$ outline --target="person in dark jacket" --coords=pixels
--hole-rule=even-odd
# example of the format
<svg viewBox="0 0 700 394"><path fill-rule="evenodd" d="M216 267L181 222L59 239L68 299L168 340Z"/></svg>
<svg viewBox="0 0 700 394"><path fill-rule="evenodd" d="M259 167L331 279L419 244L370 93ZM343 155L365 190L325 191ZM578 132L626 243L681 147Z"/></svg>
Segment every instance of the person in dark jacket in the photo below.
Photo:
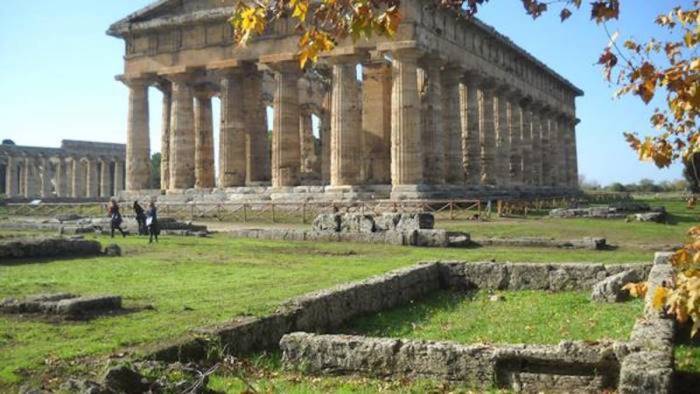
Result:
<svg viewBox="0 0 700 394"><path fill-rule="evenodd" d="M154 202L149 203L149 208L146 213L146 224L148 228L149 234L149 243L151 243L155 240L157 244L158 240L158 234L159 232L157 214L157 210Z"/></svg>
<svg viewBox="0 0 700 394"><path fill-rule="evenodd" d="M126 237L126 234L121 227L123 219L119 210L119 206L115 200L111 200L108 210L108 214L110 218L111 237L114 238L114 234L115 230L119 230L123 237Z"/></svg>
<svg viewBox="0 0 700 394"><path fill-rule="evenodd" d="M139 205L138 201L134 201L133 208L138 226L139 235L147 235L148 233L146 222L146 216L143 208Z"/></svg>

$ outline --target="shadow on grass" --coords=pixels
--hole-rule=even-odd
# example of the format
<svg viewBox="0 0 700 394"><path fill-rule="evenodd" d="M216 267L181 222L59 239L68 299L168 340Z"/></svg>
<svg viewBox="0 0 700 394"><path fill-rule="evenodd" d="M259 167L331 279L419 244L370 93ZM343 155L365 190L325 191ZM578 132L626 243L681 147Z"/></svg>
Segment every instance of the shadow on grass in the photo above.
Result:
<svg viewBox="0 0 700 394"><path fill-rule="evenodd" d="M60 257L51 257L15 258L11 258L6 260L0 261L0 267L9 266L14 266L36 264L46 264L54 262L62 262L76 260L80 260L88 258L96 258L105 257L105 254L99 254L91 255L85 254L87 255L75 255Z"/></svg>

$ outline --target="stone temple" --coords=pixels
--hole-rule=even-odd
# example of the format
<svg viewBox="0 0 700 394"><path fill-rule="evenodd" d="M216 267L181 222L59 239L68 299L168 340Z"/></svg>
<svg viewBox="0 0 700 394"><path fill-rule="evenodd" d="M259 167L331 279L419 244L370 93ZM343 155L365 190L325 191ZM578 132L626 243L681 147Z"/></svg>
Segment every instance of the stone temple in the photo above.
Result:
<svg viewBox="0 0 700 394"><path fill-rule="evenodd" d="M117 78L129 87L125 195L149 192L163 200L213 196L226 200L252 195L262 199L427 198L467 198L489 196L569 195L578 191L575 99L584 93L503 35L476 19L464 20L447 11L430 9L431 0L402 0L402 21L395 37L342 42L311 69L301 70L296 58L298 37L291 21L280 20L244 47L235 45L228 19L233 13L233 0L161 0L111 25L108 34L125 40L124 73ZM151 86L163 91L161 191L149 191L149 113L148 90ZM221 100L218 163L215 167L212 98ZM266 107L272 105L274 114L272 136L268 137ZM312 135L312 114L320 121L318 137Z"/></svg>
<svg viewBox="0 0 700 394"><path fill-rule="evenodd" d="M108 198L124 190L126 146L122 144L118 144L82 141L63 140L60 148L53 148L22 146L7 144L0 145L0 194L5 194L8 199L40 198L45 199L85 199Z"/></svg>

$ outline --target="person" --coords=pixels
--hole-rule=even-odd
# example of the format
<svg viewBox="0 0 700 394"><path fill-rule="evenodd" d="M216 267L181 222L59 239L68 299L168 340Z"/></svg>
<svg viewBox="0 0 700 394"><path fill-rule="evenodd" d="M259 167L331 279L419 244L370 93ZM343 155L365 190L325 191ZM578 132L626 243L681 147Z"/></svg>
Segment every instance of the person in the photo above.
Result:
<svg viewBox="0 0 700 394"><path fill-rule="evenodd" d="M146 216L143 208L139 205L138 201L134 201L133 208L138 226L139 235L147 235Z"/></svg>
<svg viewBox="0 0 700 394"><path fill-rule="evenodd" d="M119 230L123 237L126 237L126 234L121 227L122 222L123 220L119 210L119 207L116 200L110 200L110 204L108 212L110 219L111 237L114 238L114 234L115 230Z"/></svg>
<svg viewBox="0 0 700 394"><path fill-rule="evenodd" d="M149 234L149 244L153 242L154 238L156 243L158 242L158 234L159 230L158 227L157 210L154 202L150 202L149 207L146 214L146 224L148 228Z"/></svg>

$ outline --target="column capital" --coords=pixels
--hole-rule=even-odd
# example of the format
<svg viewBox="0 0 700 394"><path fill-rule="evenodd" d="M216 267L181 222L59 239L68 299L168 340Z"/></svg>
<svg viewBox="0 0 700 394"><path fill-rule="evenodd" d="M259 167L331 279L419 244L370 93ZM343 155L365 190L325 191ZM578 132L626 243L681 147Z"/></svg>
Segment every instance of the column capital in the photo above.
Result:
<svg viewBox="0 0 700 394"><path fill-rule="evenodd" d="M321 57L330 64L360 63L370 58L369 51L353 47L346 48L336 49L326 53L321 54Z"/></svg>
<svg viewBox="0 0 700 394"><path fill-rule="evenodd" d="M218 93L218 89L211 84L207 83L194 86L193 93L194 97L198 99L210 99Z"/></svg>
<svg viewBox="0 0 700 394"><path fill-rule="evenodd" d="M154 83L155 78L155 74L149 74L136 74L130 75L126 74L120 75L115 76L115 80L119 81L123 83L127 86L131 88L142 88L147 87Z"/></svg>
<svg viewBox="0 0 700 394"><path fill-rule="evenodd" d="M423 56L423 52L418 49L419 48L413 47L402 47L396 48L391 50L392 57L398 60L403 61L415 61L417 62L420 57Z"/></svg>

